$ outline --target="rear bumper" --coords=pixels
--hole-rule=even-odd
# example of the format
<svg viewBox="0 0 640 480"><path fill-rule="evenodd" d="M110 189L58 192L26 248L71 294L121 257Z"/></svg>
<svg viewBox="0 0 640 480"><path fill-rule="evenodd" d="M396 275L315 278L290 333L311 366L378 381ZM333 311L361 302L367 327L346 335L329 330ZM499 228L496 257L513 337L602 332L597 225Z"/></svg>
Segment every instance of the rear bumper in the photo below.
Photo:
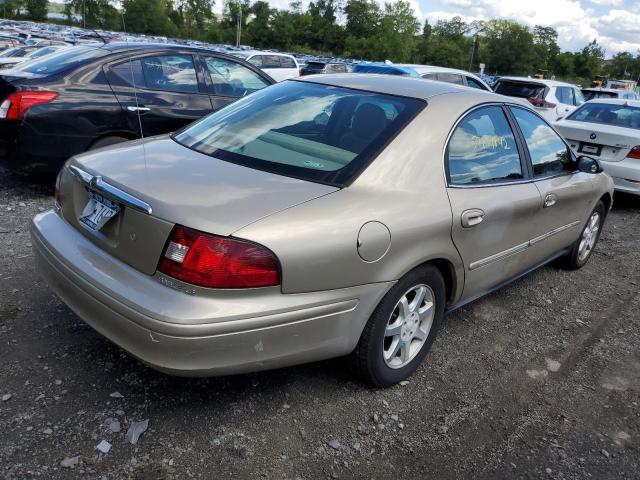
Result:
<svg viewBox="0 0 640 480"><path fill-rule="evenodd" d="M79 316L100 333L150 366L168 373L190 376L231 374L275 368L344 355L352 351L369 316L391 284L383 283L330 291L290 295L283 295L278 288L237 291L204 291L192 296L159 283L164 277L145 275L103 252L78 232L57 214L51 211L39 215L33 220L32 233L37 268L60 298Z"/></svg>
<svg viewBox="0 0 640 480"><path fill-rule="evenodd" d="M615 190L640 195L640 160L632 159L626 159L619 162L601 162L603 169L613 178Z"/></svg>

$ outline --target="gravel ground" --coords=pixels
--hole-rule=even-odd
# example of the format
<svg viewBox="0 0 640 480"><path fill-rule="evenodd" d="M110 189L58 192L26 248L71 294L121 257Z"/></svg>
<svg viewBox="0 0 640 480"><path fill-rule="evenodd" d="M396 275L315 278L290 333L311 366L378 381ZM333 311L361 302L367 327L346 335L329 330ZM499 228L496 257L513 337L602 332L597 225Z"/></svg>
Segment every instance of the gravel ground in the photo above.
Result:
<svg viewBox="0 0 640 480"><path fill-rule="evenodd" d="M640 479L640 245L640 199L618 195L596 251L585 269L570 273L548 266L450 316L428 359L408 383L385 390L370 389L350 378L341 359L275 371L225 378L199 379L172 378L147 368L93 331L60 302L34 271L29 234L29 219L53 204L51 189L0 171L0 399L0 479L50 478L55 479L315 478L560 479ZM147 420L149 425L136 444L125 443L125 433L133 422ZM95 448L103 439L113 445L106 455Z"/></svg>

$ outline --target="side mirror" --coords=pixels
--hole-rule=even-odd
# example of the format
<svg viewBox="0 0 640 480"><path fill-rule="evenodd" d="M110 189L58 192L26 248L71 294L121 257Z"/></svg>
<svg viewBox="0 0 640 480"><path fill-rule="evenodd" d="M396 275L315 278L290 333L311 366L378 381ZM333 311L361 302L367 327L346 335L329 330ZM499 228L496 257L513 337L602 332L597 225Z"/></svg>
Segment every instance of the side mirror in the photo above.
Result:
<svg viewBox="0 0 640 480"><path fill-rule="evenodd" d="M591 157L585 156L581 156L577 158L578 164L578 170L582 172L593 174L601 173L603 170L598 161Z"/></svg>

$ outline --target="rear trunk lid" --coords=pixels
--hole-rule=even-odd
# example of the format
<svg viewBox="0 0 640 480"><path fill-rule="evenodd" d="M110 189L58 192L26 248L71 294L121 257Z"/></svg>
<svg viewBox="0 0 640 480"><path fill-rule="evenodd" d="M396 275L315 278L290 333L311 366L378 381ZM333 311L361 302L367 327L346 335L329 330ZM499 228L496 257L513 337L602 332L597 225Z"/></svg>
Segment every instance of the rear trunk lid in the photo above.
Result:
<svg viewBox="0 0 640 480"><path fill-rule="evenodd" d="M247 225L270 215L321 196L336 192L338 188L277 175L229 163L191 150L175 142L168 135L128 143L75 157L67 167L77 167L91 176L101 176L104 182L149 205L153 211L149 214L119 201L121 210L98 231L92 230L79 221L89 200L87 189L93 188L66 170L60 184L60 195L64 217L88 238L116 257L147 274L154 274L166 241L175 223L216 235L228 236Z"/></svg>
<svg viewBox="0 0 640 480"><path fill-rule="evenodd" d="M640 145L640 130L631 129L608 125L568 120L563 120L556 123L556 127L565 138L571 147L579 154L588 155L603 161L616 162L623 160L633 147Z"/></svg>

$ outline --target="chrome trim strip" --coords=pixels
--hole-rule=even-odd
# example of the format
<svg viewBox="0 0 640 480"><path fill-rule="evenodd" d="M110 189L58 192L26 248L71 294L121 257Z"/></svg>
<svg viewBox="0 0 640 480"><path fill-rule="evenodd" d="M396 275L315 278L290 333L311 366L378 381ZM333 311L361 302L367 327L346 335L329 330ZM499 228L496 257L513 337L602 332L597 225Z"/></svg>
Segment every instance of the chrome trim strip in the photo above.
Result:
<svg viewBox="0 0 640 480"><path fill-rule="evenodd" d="M99 192L105 196L115 201L123 204L136 210L150 215L152 212L152 208L149 204L108 183L100 176L94 176L74 165L67 167L71 174L77 178L88 187Z"/></svg>
<svg viewBox="0 0 640 480"><path fill-rule="evenodd" d="M521 252L525 250L529 247L530 242L528 241L510 248L485 258L477 261L470 264L469 270L474 270L478 268L482 267L499 260L516 254Z"/></svg>
<svg viewBox="0 0 640 480"><path fill-rule="evenodd" d="M580 224L580 221L575 221L571 223L557 228L553 230L530 240L530 245L533 245L549 238L555 235L564 231Z"/></svg>
<svg viewBox="0 0 640 480"><path fill-rule="evenodd" d="M474 270L499 260L522 252L533 245L549 238L564 231L579 225L581 221L575 221L568 224L557 228L544 234L534 238L528 241L492 255L483 259L470 263L469 270Z"/></svg>

